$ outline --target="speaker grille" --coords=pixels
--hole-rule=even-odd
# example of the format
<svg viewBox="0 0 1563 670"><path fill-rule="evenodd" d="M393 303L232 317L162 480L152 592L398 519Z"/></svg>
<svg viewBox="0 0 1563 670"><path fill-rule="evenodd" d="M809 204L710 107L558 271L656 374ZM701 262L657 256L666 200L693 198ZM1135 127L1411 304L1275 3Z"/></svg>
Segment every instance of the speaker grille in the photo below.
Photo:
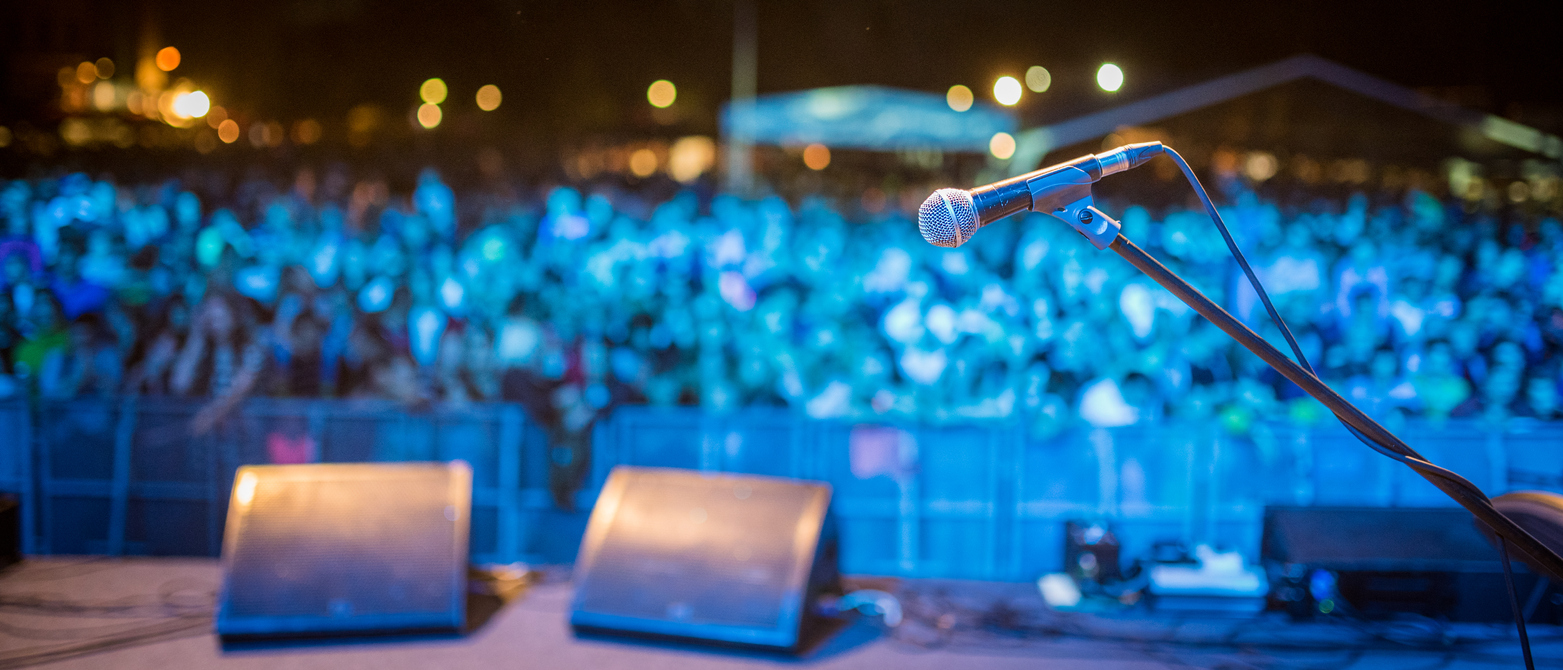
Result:
<svg viewBox="0 0 1563 670"><path fill-rule="evenodd" d="M465 465L398 464L394 465L314 465L246 467L239 471L230 510L224 556L226 575L218 632L247 633L295 633L361 629L459 626L463 613L471 474Z"/></svg>

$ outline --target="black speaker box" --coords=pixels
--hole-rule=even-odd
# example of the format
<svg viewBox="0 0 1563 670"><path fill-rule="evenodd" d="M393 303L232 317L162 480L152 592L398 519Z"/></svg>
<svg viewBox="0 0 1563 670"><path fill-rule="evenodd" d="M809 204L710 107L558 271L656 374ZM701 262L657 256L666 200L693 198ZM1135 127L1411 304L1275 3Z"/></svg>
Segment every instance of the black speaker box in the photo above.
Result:
<svg viewBox="0 0 1563 670"><path fill-rule="evenodd" d="M1377 618L1409 613L1455 621L1510 622L1513 618L1497 550L1478 531L1469 512L1459 508L1268 507L1265 512L1261 556L1271 580L1271 606L1304 618L1342 604L1321 602L1314 594L1322 578L1356 615ZM1522 602L1534 608L1531 621L1545 624L1559 619L1556 597L1544 581L1515 562L1515 587Z"/></svg>
<svg viewBox="0 0 1563 670"><path fill-rule="evenodd" d="M0 493L0 568L19 562L22 558L21 545L21 516L23 512L17 497L10 494Z"/></svg>
<svg viewBox="0 0 1563 670"><path fill-rule="evenodd" d="M215 626L224 641L397 633L457 634L465 625L467 551L471 500L471 470L465 463L329 464L242 467L238 470L229 507L222 553L224 577Z"/></svg>
<svg viewBox="0 0 1563 670"><path fill-rule="evenodd" d="M619 466L611 472L593 509L577 560L571 622L577 630L675 638L784 650L798 649L813 597L836 586L836 541L828 516L831 488L823 483L773 478Z"/></svg>

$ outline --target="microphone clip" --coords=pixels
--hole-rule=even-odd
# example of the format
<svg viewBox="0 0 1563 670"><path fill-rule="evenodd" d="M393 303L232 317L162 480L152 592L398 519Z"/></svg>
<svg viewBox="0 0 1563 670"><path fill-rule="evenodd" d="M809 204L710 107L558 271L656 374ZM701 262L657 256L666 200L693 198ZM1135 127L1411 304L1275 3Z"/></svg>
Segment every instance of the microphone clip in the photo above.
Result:
<svg viewBox="0 0 1563 670"><path fill-rule="evenodd" d="M1036 177L1026 183L1032 197L1032 211L1048 214L1065 222L1088 240L1097 250L1106 249L1119 235L1122 224L1095 207L1091 185L1097 180L1090 172L1077 166L1072 165Z"/></svg>

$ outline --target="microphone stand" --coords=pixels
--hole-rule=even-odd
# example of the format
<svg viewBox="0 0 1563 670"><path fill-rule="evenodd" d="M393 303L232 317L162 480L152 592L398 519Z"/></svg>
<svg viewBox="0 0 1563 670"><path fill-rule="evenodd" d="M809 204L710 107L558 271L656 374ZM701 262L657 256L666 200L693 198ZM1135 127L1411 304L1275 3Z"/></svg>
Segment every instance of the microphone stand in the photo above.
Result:
<svg viewBox="0 0 1563 670"><path fill-rule="evenodd" d="M1350 427L1404 457L1426 462L1416 451L1226 311L1119 232L1107 246L1147 276L1162 286L1325 406ZM1436 476L1416 471L1484 523L1498 536L1501 550L1505 541L1511 543L1529 560L1525 562L1563 583L1563 558L1536 539L1512 520L1500 513L1480 493L1458 487ZM1089 210L1101 218L1107 218L1092 206ZM1090 217L1080 217L1088 222Z"/></svg>

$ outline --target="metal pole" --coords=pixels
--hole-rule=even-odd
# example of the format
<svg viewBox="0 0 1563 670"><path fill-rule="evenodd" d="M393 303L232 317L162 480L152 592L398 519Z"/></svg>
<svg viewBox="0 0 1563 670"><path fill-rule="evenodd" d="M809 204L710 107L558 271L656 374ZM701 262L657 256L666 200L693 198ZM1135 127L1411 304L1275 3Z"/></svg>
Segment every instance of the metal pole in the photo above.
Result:
<svg viewBox="0 0 1563 670"><path fill-rule="evenodd" d="M1120 234L1109 247L1146 275L1165 288L1324 405L1349 426L1397 453L1420 460L1425 460L1414 450L1283 353L1127 238ZM1555 579L1563 580L1563 558L1538 541L1522 528L1487 504L1485 500L1472 497L1469 492L1431 475L1422 475L1432 483L1531 559L1531 564L1544 570Z"/></svg>
<svg viewBox="0 0 1563 670"><path fill-rule="evenodd" d="M732 65L732 94L730 106L730 126L725 148L726 154L728 189L743 196L749 194L753 187L752 144L752 117L757 87L757 24L753 0L734 0L734 35Z"/></svg>

